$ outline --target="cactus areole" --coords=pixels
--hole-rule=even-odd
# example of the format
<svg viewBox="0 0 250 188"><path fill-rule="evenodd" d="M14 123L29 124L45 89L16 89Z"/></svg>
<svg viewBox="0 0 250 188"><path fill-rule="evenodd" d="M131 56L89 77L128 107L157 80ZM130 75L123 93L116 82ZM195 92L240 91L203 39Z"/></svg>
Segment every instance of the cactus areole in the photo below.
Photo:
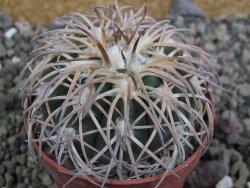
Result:
<svg viewBox="0 0 250 188"><path fill-rule="evenodd" d="M216 85L216 79L214 67L211 61L211 56L198 47L187 44L181 30L169 24L168 20L158 21L146 15L146 9L144 4L138 11L129 6L119 7L116 0L113 6L93 6L89 12L83 13L71 13L59 19L65 27L46 32L34 38L35 46L30 59L24 69L21 90L21 99L28 102L24 109L25 119L29 122L27 126L29 149L34 154L32 143L36 143L38 147L38 157L44 152L60 165L68 168L75 177L80 176L93 177L99 181L91 183L103 186L110 180L127 180L140 179L168 173L174 174L173 169L182 163L195 152L198 147L207 148L203 141L206 137L206 143L210 142L213 131L213 118L211 110L211 102L207 95L211 90L211 85Z"/></svg>

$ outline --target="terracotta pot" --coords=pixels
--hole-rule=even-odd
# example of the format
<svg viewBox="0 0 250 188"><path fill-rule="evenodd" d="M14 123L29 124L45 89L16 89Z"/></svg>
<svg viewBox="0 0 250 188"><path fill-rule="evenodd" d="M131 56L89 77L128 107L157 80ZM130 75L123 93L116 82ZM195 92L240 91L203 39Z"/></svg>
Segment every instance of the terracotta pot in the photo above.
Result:
<svg viewBox="0 0 250 188"><path fill-rule="evenodd" d="M196 166L201 156L203 151L203 147L198 147L194 154L190 157L183 163L177 167L172 170L177 176L170 173L167 174L164 179L161 183L158 188L182 188L187 177ZM64 167L59 165L54 161L45 154L47 153L42 152L41 159L42 164L45 168L52 176L58 188L62 188L73 176L69 174L70 170ZM153 176L145 178L130 180L108 180L106 184L105 183L105 188L148 188L155 187L161 179L162 175ZM97 188L99 187L93 184L83 176L79 176L69 183L66 188ZM212 102L211 110L214 118L215 116L215 110L214 103L212 95L208 96ZM34 149L38 152L38 147L37 143L33 142ZM203 145L207 145L207 137L205 137L203 141ZM99 181L96 178L92 177L88 177L97 182ZM25 124L26 130L27 132L28 123L26 120Z"/></svg>

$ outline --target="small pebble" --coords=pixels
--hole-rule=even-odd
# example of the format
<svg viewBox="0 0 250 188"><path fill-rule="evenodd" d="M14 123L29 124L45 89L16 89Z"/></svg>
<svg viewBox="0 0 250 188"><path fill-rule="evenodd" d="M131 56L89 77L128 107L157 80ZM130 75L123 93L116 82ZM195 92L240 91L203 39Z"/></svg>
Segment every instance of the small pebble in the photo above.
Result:
<svg viewBox="0 0 250 188"><path fill-rule="evenodd" d="M0 175L0 187L4 187L5 183L5 179Z"/></svg>
<svg viewBox="0 0 250 188"><path fill-rule="evenodd" d="M11 50L12 48L12 51L15 45L16 41L12 39L6 39L5 41L5 45L8 50Z"/></svg>
<svg viewBox="0 0 250 188"><path fill-rule="evenodd" d="M17 32L17 29L13 27L9 29L4 33L4 37L7 39L11 39Z"/></svg>
<svg viewBox="0 0 250 188"><path fill-rule="evenodd" d="M3 12L0 11L0 29L4 29L4 30L8 28L12 25L12 18Z"/></svg>
<svg viewBox="0 0 250 188"><path fill-rule="evenodd" d="M5 167L2 165L0 165L0 176L4 174L5 170Z"/></svg>
<svg viewBox="0 0 250 188"><path fill-rule="evenodd" d="M0 124L0 140L4 140L7 136L8 132L7 128L5 126L1 126Z"/></svg>
<svg viewBox="0 0 250 188"><path fill-rule="evenodd" d="M19 183L21 184L18 184L16 188L27 188L27 184L23 183Z"/></svg>
<svg viewBox="0 0 250 188"><path fill-rule="evenodd" d="M250 49L244 48L242 55L242 59L243 63L248 63L250 66L250 52L249 54Z"/></svg>
<svg viewBox="0 0 250 188"><path fill-rule="evenodd" d="M53 182L50 176L49 175L44 173L41 180L43 185L46 186L48 186L52 184Z"/></svg>
<svg viewBox="0 0 250 188"><path fill-rule="evenodd" d="M32 27L28 21L26 21L22 20L24 21L19 21L15 22L15 26L16 26L20 34L25 37L31 37L33 35L33 31Z"/></svg>
<svg viewBox="0 0 250 188"><path fill-rule="evenodd" d="M215 47L214 43L210 42L207 42L204 47L205 50L211 53L212 52L216 51L216 45Z"/></svg>
<svg viewBox="0 0 250 188"><path fill-rule="evenodd" d="M243 118L243 123L246 131L250 138L250 118L245 118L244 120Z"/></svg>
<svg viewBox="0 0 250 188"><path fill-rule="evenodd" d="M240 95L245 96L245 97L250 96L250 84L246 83L245 83L238 85L237 89L238 89Z"/></svg>
<svg viewBox="0 0 250 188"><path fill-rule="evenodd" d="M20 155L16 155L16 160L19 164L24 165L26 161L26 155L24 154L18 154Z"/></svg>
<svg viewBox="0 0 250 188"><path fill-rule="evenodd" d="M0 58L5 57L7 53L6 49L0 42Z"/></svg>
<svg viewBox="0 0 250 188"><path fill-rule="evenodd" d="M233 183L232 178L228 176L224 176L216 185L216 188L232 188L233 187Z"/></svg>
<svg viewBox="0 0 250 188"><path fill-rule="evenodd" d="M13 64L16 64L21 62L21 58L14 56L11 60Z"/></svg>
<svg viewBox="0 0 250 188"><path fill-rule="evenodd" d="M5 176L5 182L7 186L7 187L11 187L13 183L14 179L13 176L8 173L6 173Z"/></svg>

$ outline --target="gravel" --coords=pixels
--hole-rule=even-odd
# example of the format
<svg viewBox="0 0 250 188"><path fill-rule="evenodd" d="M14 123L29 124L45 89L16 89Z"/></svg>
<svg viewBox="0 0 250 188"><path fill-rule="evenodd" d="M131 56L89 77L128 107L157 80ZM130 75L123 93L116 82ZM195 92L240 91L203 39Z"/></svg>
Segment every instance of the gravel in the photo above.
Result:
<svg viewBox="0 0 250 188"><path fill-rule="evenodd" d="M209 150L202 158L201 164L206 163L210 161L217 160L222 163L227 159L221 158L220 154L211 156L210 151L218 150L221 154L223 149L226 155L230 155L228 153L232 154L231 161L236 155L239 159L237 165L235 162L227 164L229 170L226 175L233 179L233 187L245 188L250 180L249 170L250 164L250 159L249 155L250 151L250 79L250 24L250 15L235 14L235 15L228 17L219 17L208 20L208 19L200 17L194 17L168 16L177 27L184 28L191 28L191 31L185 32L189 37L188 39L191 43L196 44L203 48L210 53L215 56L214 61L218 71L218 76L221 85L226 91L218 89L215 96L216 116L215 139L218 144L212 144ZM197 187L204 187L202 182L208 183L207 176L201 176L196 177L200 180L200 183ZM189 178L186 183L185 187L194 187L194 183ZM220 170L219 169L213 173L217 176L219 176ZM212 181L208 187L213 187L215 186ZM197 168L194 172L195 173L201 169ZM221 183L227 184L226 180Z"/></svg>
<svg viewBox="0 0 250 188"><path fill-rule="evenodd" d="M186 32L189 41L204 48L215 56L215 65L218 70L218 77L222 86L226 91L220 89L216 90L215 102L217 115L216 120L215 137L209 150L203 157L198 168L193 172L200 181L195 183L190 178L195 175L192 174L185 184L185 188L192 187L203 187L202 183L206 182L208 187L212 187L224 177L229 177L232 179L233 187L246 188L250 181L249 173L250 161L249 153L250 153L250 73L250 15L245 15L238 14L228 17L220 17L209 20L201 16L167 16L179 28L190 28L191 30ZM32 188L55 187L51 178L43 168L35 163L27 151L26 134L23 126L22 113L19 103L18 92L20 77L20 72L24 64L27 60L27 55L31 50L31 46L30 39L36 34L48 28L31 26L28 22L13 23L12 19L4 13L0 12L0 108L0 187L5 187L9 188L16 187L20 188L25 187ZM216 176L216 181L208 182L206 175L198 175L207 168L213 169L214 164L218 164L213 172L213 176ZM10 37L5 38L4 34L11 29L16 32Z"/></svg>
<svg viewBox="0 0 250 188"><path fill-rule="evenodd" d="M10 188L14 187L21 188L43 188L48 187L52 188L55 187L51 178L41 167L36 165L32 158L27 151L26 134L24 130L23 123L22 112L20 108L18 93L20 77L20 72L24 64L27 60L27 55L31 50L31 44L30 46L31 37L39 31L34 27L28 34L24 34L24 32L29 31L30 27L27 23L24 23L24 27L20 26L23 22L13 23L11 18L4 13L0 13L0 59L0 135L0 187L5 187Z"/></svg>

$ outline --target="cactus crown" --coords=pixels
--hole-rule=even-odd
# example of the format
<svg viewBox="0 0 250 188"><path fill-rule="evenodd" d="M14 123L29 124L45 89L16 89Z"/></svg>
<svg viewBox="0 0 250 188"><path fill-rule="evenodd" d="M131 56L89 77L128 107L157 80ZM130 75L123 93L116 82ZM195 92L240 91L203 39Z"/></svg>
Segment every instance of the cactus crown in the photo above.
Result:
<svg viewBox="0 0 250 188"><path fill-rule="evenodd" d="M201 49L186 43L180 31L171 25L166 20L157 22L151 17L147 17L144 4L137 12L130 6L119 7L116 0L114 6L93 6L92 10L84 14L72 13L60 19L66 26L62 29L56 29L40 35L35 39L36 47L32 53L32 57L24 69L24 79L21 92L23 101L28 101L25 111L25 118L29 120L28 129L29 144L32 151L31 142L38 142L40 155L46 148L53 153L57 162L68 167L80 175L92 175L104 182L108 179L136 179L171 171L172 168L185 161L187 156L187 148L193 150L198 145L203 146L202 142L205 137L210 140L212 136L213 120L211 113L210 104L207 94L211 84L215 85L214 81L215 75L210 56Z"/></svg>

